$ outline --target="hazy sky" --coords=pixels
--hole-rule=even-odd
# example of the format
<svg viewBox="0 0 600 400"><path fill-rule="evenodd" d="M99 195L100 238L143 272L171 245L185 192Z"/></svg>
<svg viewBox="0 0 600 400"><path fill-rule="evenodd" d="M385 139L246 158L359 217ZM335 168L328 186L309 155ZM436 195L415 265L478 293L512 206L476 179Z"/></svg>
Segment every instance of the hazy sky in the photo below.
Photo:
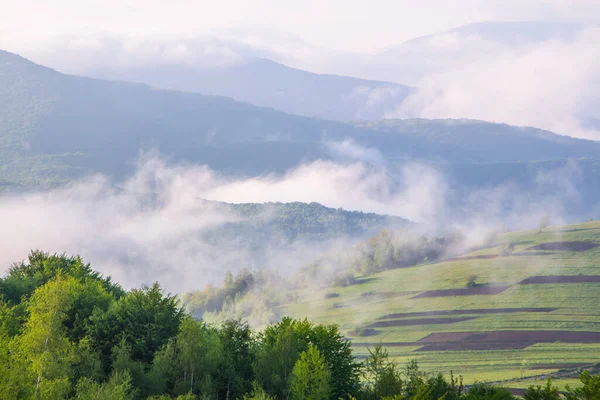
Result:
<svg viewBox="0 0 600 400"><path fill-rule="evenodd" d="M63 72L94 76L94 71L154 65L226 65L254 57L264 57L298 68L320 73L330 73L409 84L420 89L387 115L388 118L468 118L538 127L573 136L600 139L600 51L597 45L600 39L600 0L221 0L16 0L0 0L0 48L20 54L34 61ZM416 37L441 32L458 26L483 21L530 21L577 22L579 32L571 37L544 37L538 42L509 44L484 35L444 33L419 43L416 50L406 45L398 52L371 56Z"/></svg>
<svg viewBox="0 0 600 400"><path fill-rule="evenodd" d="M152 35L194 35L227 31L236 31L243 35L255 35L264 40L301 40L316 46L346 51L377 52L414 37L473 22L488 20L581 20L600 19L600 0L362 0L222 0L218 1L192 0L86 0L0 0L0 38L4 42L29 44L57 35L94 35L98 33L147 36Z"/></svg>

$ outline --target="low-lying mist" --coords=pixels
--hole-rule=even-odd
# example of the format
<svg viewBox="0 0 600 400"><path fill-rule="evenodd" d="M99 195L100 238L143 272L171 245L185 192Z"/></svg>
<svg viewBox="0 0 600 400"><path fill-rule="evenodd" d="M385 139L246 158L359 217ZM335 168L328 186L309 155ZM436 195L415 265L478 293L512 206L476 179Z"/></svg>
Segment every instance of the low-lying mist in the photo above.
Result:
<svg viewBox="0 0 600 400"><path fill-rule="evenodd" d="M383 165L376 166L360 161L335 162L319 161L299 166L283 175L268 175L249 178L236 178L220 175L204 166L179 164L171 165L153 154L142 158L134 175L121 182L115 182L103 176L96 176L52 190L32 193L6 194L0 197L0 220L4 223L0 235L0 272L8 269L12 262L23 260L31 249L80 255L96 269L112 277L128 288L157 281L170 292L183 292L201 289L208 284L219 284L227 271L270 269L283 276L290 275L329 252L350 248L361 238L342 237L319 241L299 240L283 243L277 238L265 238L261 247L211 240L211 233L225 224L239 222L242 216L209 200L233 203L264 202L317 202L329 207L380 213L404 217L415 222L414 230L420 234L441 235L458 230L476 246L484 233L508 229L535 227L542 216L550 215L554 224L564 220L565 203L578 195L566 189L571 175L555 173L539 177L539 184L563 189L540 199L521 192L509 184L470 193L459 198L451 184L434 168L421 164L409 164L393 173Z"/></svg>

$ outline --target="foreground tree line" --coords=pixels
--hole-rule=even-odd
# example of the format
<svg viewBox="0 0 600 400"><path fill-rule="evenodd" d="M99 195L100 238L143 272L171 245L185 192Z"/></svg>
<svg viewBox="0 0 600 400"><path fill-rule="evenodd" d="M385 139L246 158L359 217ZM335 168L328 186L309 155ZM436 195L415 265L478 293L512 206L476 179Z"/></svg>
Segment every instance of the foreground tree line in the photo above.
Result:
<svg viewBox="0 0 600 400"><path fill-rule="evenodd" d="M481 383L465 389L461 378L423 372L413 360L402 369L389 359L382 346L375 347L361 364L353 356L350 342L345 340L335 325L316 325L304 320L284 319L267 327L262 332L253 332L246 323L231 319L216 327L191 317L183 312L176 297L164 293L157 284L126 292L118 285L94 271L78 257L69 257L36 251L31 253L27 262L14 265L0 282L0 399L230 399L315 399L392 399L513 399L508 389ZM600 399L600 376L583 373L583 389L569 390L563 395L568 399ZM544 387L530 387L525 397L529 399L557 399L563 396L550 382Z"/></svg>

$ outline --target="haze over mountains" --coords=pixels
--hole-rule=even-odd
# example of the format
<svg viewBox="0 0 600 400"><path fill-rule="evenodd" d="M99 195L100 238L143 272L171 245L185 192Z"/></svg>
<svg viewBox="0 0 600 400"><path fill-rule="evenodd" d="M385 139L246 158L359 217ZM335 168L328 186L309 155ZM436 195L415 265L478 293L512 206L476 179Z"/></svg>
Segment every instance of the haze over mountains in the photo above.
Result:
<svg viewBox="0 0 600 400"><path fill-rule="evenodd" d="M393 45L384 51L352 53L313 46L298 38L278 35L276 40L244 31L195 36L141 36L122 34L102 34L66 35L48 39L35 45L28 42L18 45L0 37L0 45L5 42L10 49L44 65L78 75L141 82L157 87L225 96L294 114L345 121L376 120L384 118L475 119L514 125L533 126L561 134L597 140L600 134L596 120L600 119L600 56L595 45L600 39L599 24L556 19L556 21L479 22L427 35ZM389 37L384 43L395 43Z"/></svg>
<svg viewBox="0 0 600 400"><path fill-rule="evenodd" d="M551 215L555 221L570 221L597 216L600 191L600 143L539 129L471 119L382 119L419 104L436 105L423 95L423 87L312 73L292 68L268 59L275 54L240 47L241 58L224 50L227 46L218 48L221 62L177 61L133 65L119 58L111 69L105 59L92 74L119 80L105 80L60 73L10 52L0 51L0 189L11 197L0 209L7 216L36 214L28 208L50 200L60 210L38 218L69 215L73 185L88 196L76 202L79 218L93 227L103 216L93 209L112 210L115 231L106 231L107 237L120 237L117 220L137 227L151 207L157 207L152 218L174 217L195 221L204 210L197 202L203 199L232 203L317 202L332 208L391 215L415 221L421 229L446 232L457 226L477 232L500 226L527 227L544 215ZM330 239L348 237L351 230L360 236L392 224L384 217L331 216L320 207L304 204L283 211L284 219L251 220L233 226L233 237L285 237L292 232L281 227L299 226L298 237L313 240L310 228ZM450 37L494 41L503 46L544 44L555 33L568 42L572 26L532 25L530 34L528 24L517 24L509 29L513 36L502 36L508 24L479 24L451 31ZM165 234L196 250L197 244L188 242L188 233L203 234L205 227ZM75 252L80 245L92 247L92 256L102 255L113 242L93 246L66 238ZM490 99L501 109L509 102L523 104L520 97L499 97ZM540 108L540 119L563 118L565 113L543 114L548 104L532 99ZM435 35L405 44L413 49L430 46ZM269 247L273 242L245 243L246 250ZM137 245L141 251L151 251L154 241L147 238ZM22 214L14 212L14 202L25 204ZM42 238L39 247L56 241ZM593 127L595 118L589 117L586 123ZM209 253L220 252L211 243ZM403 52L404 45L388 53ZM216 267L233 264L227 259ZM119 253L119 261L130 257Z"/></svg>
<svg viewBox="0 0 600 400"><path fill-rule="evenodd" d="M403 101L410 92L410 87L396 83L365 80L341 76L316 74L288 67L277 62L262 58L239 61L229 65L206 66L172 65L128 67L117 70L92 71L91 75L103 78L145 83L157 88L176 90L229 97L263 107L275 108L288 113L341 121L382 119Z"/></svg>
<svg viewBox="0 0 600 400"><path fill-rule="evenodd" d="M92 75L118 80L107 80L61 73L10 52L0 50L0 219L14 228L1 233L4 265L25 256L31 247L85 254L103 270L129 285L158 278L171 288L190 291L202 284L219 282L225 270L266 267L291 273L329 251L338 252L382 228L411 229L431 235L445 235L457 230L466 233L469 243L497 230L531 228L545 215L555 223L598 217L600 189L600 142L557 134L543 129L466 118L446 119L382 119L417 105L437 105L420 86L410 87L395 83L310 73L267 59L275 54L241 47L241 58L220 48L219 62L130 63L118 58L110 69L105 58ZM551 98L540 104L536 96L524 99L535 104L541 119L564 118L562 105L554 114L545 113ZM495 112L513 101L518 108L525 104L520 97L490 97ZM501 27L485 25L458 30L463 33L488 29L490 38ZM468 92L452 105L464 105L481 100ZM62 235L39 226L61 227ZM419 47L432 38L423 38L410 45ZM516 39L508 37L501 45L512 46ZM484 88L493 78L477 82ZM215 209L213 201L229 203ZM593 128L596 118L584 119ZM204 276L197 277L200 263Z"/></svg>
<svg viewBox="0 0 600 400"><path fill-rule="evenodd" d="M375 55L364 64L366 76L395 81L399 79L415 86L422 79L434 73L438 73L479 59L496 55L501 51L534 46L553 41L573 42L586 25L574 22L500 21L491 21L470 24L420 37L409 40Z"/></svg>
<svg viewBox="0 0 600 400"><path fill-rule="evenodd" d="M524 397L587 398L600 370L600 314L597 307L600 281L600 62L600 2L587 0L420 0L239 1L81 0L1 0L0 31L0 396L51 398L116 398L373 399L385 398L470 400L486 397L518 399L509 392L533 383ZM559 379L565 393L551 386L550 377ZM415 358L406 365L402 371L396 361Z"/></svg>
<svg viewBox="0 0 600 400"><path fill-rule="evenodd" d="M537 129L466 120L413 120L350 124L297 116L224 98L177 91L158 90L141 84L91 79L62 74L7 52L0 54L2 117L0 123L2 138L2 181L5 186L48 186L98 172L120 178L132 172L141 151L155 149L171 161L205 164L214 170L239 176L285 172L301 164L319 160L342 162L365 162L374 166L385 166L396 180L405 165L414 161L429 163L459 187L475 188L486 187L487 182L521 184L525 188L534 186L540 170L565 167L567 159L600 159L600 143L558 135ZM476 169L479 164L495 165L486 181L469 179L468 168L454 166L469 165ZM594 173L596 163L571 161L586 176ZM595 192L595 186L584 184L582 190ZM591 202L590 194L584 194L583 205Z"/></svg>

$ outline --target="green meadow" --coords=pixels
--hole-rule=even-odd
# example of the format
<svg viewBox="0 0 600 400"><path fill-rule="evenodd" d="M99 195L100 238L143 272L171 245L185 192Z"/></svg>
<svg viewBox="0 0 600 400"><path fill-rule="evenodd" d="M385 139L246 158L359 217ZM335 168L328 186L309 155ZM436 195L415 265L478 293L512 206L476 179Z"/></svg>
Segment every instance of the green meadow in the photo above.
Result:
<svg viewBox="0 0 600 400"><path fill-rule="evenodd" d="M444 371L462 375L467 384L477 381L502 380L507 386L520 388L542 380L551 373L560 384L575 383L574 374L581 368L591 367L600 361L600 309L598 301L600 288L600 246L600 222L588 222L573 225L546 228L541 233L536 230L501 234L497 242L513 244L512 252L504 256L496 245L449 260L395 269L359 278L352 286L297 292L295 303L283 305L277 312L297 317L308 317L316 322L339 324L345 335L353 340L355 353L359 358L368 355L368 348L381 342L399 363L415 358L425 370ZM531 277L546 277L542 283L521 282ZM500 288L490 293L476 294L487 288ZM444 292L452 289L460 289L456 292ZM427 291L437 291L427 297ZM565 279L575 282L560 282Z"/></svg>

